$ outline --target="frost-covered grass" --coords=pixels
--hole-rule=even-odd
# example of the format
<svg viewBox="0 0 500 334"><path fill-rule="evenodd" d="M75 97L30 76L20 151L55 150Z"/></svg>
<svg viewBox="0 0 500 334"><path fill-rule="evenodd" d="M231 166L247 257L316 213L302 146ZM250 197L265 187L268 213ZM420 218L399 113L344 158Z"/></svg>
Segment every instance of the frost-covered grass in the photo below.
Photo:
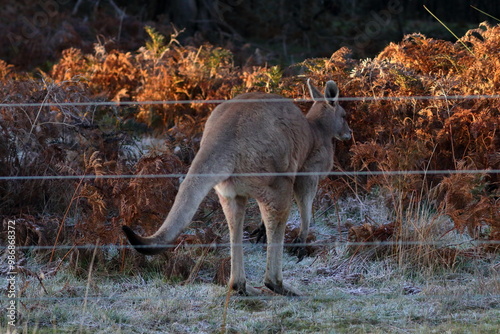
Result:
<svg viewBox="0 0 500 334"><path fill-rule="evenodd" d="M91 280L86 298L87 280L62 272L43 281L47 293L35 282L31 280L28 299L23 300L20 309L22 316L19 326L19 333L99 332L134 333L214 333L223 331L226 311L225 331L229 333L336 333L398 333L411 332L496 333L500 325L499 276L492 266L483 262L476 263L477 271L470 273L465 270L437 273L432 277L408 277L389 260L363 262L355 259L342 272L331 269L336 256L334 249L331 254L318 259L309 258L295 265L295 259L287 255L285 259L285 275L287 282L302 290L307 295L300 298L287 298L270 294L257 298L231 297L226 309L226 287L200 282L187 285L171 284L159 276L146 279L140 275L134 277L104 276L95 275ZM264 261L264 253L254 248L248 257L249 269ZM261 270L250 271L249 280L255 286L261 286Z"/></svg>
<svg viewBox="0 0 500 334"><path fill-rule="evenodd" d="M413 263L401 263L409 258L405 252L376 257L372 251L365 251L354 254L343 242L322 247L316 256L306 258L298 264L295 257L284 254L284 278L287 283L303 292L304 297L288 298L274 295L264 288L262 282L265 266L265 253L261 245L247 244L245 250L247 277L251 285L263 289L263 295L258 297L228 296L226 287L208 282L213 273L201 271L194 283L183 284L177 281L167 280L160 271L139 270L133 275L95 269L89 275L76 272L69 264L55 275L36 279L30 275L18 274L18 285L24 297L18 307L21 315L17 329L20 333L281 333L497 333L500 326L500 281L498 256L465 259L451 267L424 264L420 268ZM345 222L357 223L360 213L356 200L346 200L341 203L341 215L334 212L318 217L313 227L319 240L339 239L337 217L341 217L340 232L345 233ZM370 214L382 223L389 221L387 210L381 209L378 200L365 198L364 205L373 207ZM424 221L436 223L437 219L431 219L432 213L420 214L420 225ZM464 236L447 234L447 243L453 238L462 243ZM5 332L7 322L2 318L0 332ZM290 219L291 224L297 224L296 212ZM37 264L33 260L32 268L36 273ZM160 261L156 256L146 261ZM215 252L228 253L226 248ZM417 227L417 221L407 225Z"/></svg>

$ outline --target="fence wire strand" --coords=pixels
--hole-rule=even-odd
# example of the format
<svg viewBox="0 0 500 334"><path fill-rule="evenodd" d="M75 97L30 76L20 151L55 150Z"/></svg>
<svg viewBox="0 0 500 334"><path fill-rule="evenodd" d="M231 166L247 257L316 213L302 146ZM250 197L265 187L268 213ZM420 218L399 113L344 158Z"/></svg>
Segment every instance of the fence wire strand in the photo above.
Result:
<svg viewBox="0 0 500 334"><path fill-rule="evenodd" d="M471 246L492 245L500 245L500 240L474 240L462 241L459 243L453 243L445 240L413 241L409 240L403 241L373 241L355 242L346 240L344 241L320 241L308 243L283 243L283 247L304 247L308 246L321 247L336 247L349 246L353 247L372 246L376 247L393 246L417 246L421 245L432 246L446 246L451 247L462 246L466 244ZM51 250L55 249L62 250L69 250L76 249L80 250L97 249L113 250L134 249L132 245L118 245L114 244L102 245L87 244L85 245L70 245L16 246L17 250L33 251L38 250ZM210 243L186 243L182 242L178 244L158 244L154 246L146 246L149 248L153 247L164 248L173 250L182 247L187 249L202 248L208 248L212 249L223 248L228 248L232 245L229 243L220 243L216 242ZM260 247L264 247L267 245L273 245L275 244L254 243L249 240L241 244L235 244L233 245ZM1 246L0 250L7 250L7 246ZM135 247L140 248L140 246Z"/></svg>
<svg viewBox="0 0 500 334"><path fill-rule="evenodd" d="M315 102L316 100L309 98L270 98L268 99L235 99L225 100L221 99L207 100L171 100L131 101L99 101L77 102L52 102L18 103L0 103L0 107L55 107L78 106L113 106L117 107L122 106L149 105L165 105L188 104L210 104L233 103L259 103L263 102L270 103L290 102L301 103ZM493 94L491 95L457 95L417 96L375 96L353 97L340 97L337 99L330 98L325 100L330 101L338 100L340 102L353 102L394 101L417 100L415 101L428 100L462 100L485 99L500 99L500 94Z"/></svg>
<svg viewBox="0 0 500 334"><path fill-rule="evenodd" d="M62 300L69 301L82 301L86 300L95 302L108 300L109 301L117 300L120 301L133 301L156 300L158 301L172 299L168 296L149 295L145 296L124 296L122 295L110 296L102 295L98 296L62 297L44 297L40 296L36 297L19 297L18 300L22 302L36 301L57 302ZM244 296L238 296L238 301L272 301L278 298L282 299L300 301L330 302L338 300L339 296L334 294L330 295L328 294L308 296L287 296L272 294L274 295ZM181 301L200 302L207 302L207 300L220 301L226 300L226 295L212 297L204 296L188 296L184 297L176 296L175 300ZM495 295L481 294L468 295L468 298L490 297L494 300L500 297L500 294ZM446 297L456 297L456 294L450 294L441 294L434 298L443 299ZM357 290L344 288L340 290L353 293ZM9 300L4 296L0 297L0 301ZM378 292L374 291L371 293L365 293L368 295L376 294ZM148 286L145 283L143 287ZM265 288L263 286L256 288Z"/></svg>
<svg viewBox="0 0 500 334"><path fill-rule="evenodd" d="M417 175L433 175L456 174L496 174L500 173L500 169L475 169L473 170L412 170L406 171L402 170L390 171L341 171L319 172L296 172L282 173L278 172L274 173L224 173L218 174L214 173L208 174L191 173L190 176L197 177L213 177L217 176L234 177L250 177L261 176L265 177L282 176L287 177L294 176L347 176L351 177L356 176L394 176ZM189 174L183 173L173 173L171 174L139 174L141 175L129 174L93 175L94 174L82 175L38 175L0 176L0 181L17 180L72 180L91 179L95 180L100 179L126 179L171 178L184 178Z"/></svg>

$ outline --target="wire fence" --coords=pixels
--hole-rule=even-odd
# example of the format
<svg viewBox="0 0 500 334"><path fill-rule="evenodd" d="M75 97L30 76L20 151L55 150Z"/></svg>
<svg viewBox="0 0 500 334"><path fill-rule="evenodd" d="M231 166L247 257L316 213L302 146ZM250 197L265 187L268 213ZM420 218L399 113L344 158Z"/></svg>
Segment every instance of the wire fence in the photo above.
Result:
<svg viewBox="0 0 500 334"><path fill-rule="evenodd" d="M470 240L457 242L453 243L446 240L425 240L413 241L409 240L389 241L365 241L361 242L344 240L345 241L318 241L307 243L289 243L277 244L286 247L305 247L309 246L322 247L339 247L348 246L357 247L366 246L383 247L387 246L391 247L400 246L452 246L471 247L485 245L496 245L500 244L500 240L474 240ZM118 245L114 244L110 245L102 244L88 244L84 245L50 245L42 246L38 245L28 246L16 246L17 250L29 251L40 250L74 250L91 250L96 249L113 250L132 249L135 247L128 245ZM207 243L196 243L182 242L178 244L158 244L154 246L146 246L149 248L155 247L169 249L176 249L180 247L188 249L201 248L228 248L232 246L246 246L251 245L264 247L267 245L275 245L273 244L255 243L251 242L252 238L241 244L235 243L234 244L217 242ZM1 246L0 250L6 250L8 246Z"/></svg>
<svg viewBox="0 0 500 334"><path fill-rule="evenodd" d="M109 296L101 295L80 296L70 297L51 297L47 296L29 297L21 297L17 299L21 302L54 302L67 301L71 302L92 301L96 302L103 301L165 301L173 299L167 296L150 295L140 296L130 296L119 294ZM298 301L333 302L338 300L339 296L335 294L326 294L321 295L307 296L278 296L284 299ZM212 300L218 300L222 301L226 299L226 296L211 297L205 296L196 296L191 295L187 296L176 296L175 301L205 302ZM238 296L238 300L272 301L279 297L274 294L264 295L256 296ZM495 295L483 294L468 294L467 297L472 299L475 298L487 297L493 299L500 297L500 294ZM441 300L451 297L457 297L451 293L449 294L440 294L437 298ZM381 293L378 291L366 291L369 293L362 293L362 290L359 290L358 295ZM356 294L356 289L346 289L349 293ZM8 299L4 297L0 297L0 301ZM265 287L258 287L262 289ZM425 298L431 298L431 296Z"/></svg>
<svg viewBox="0 0 500 334"><path fill-rule="evenodd" d="M494 253L490 253L489 260L485 260L484 254L469 247L500 245L500 240L469 240L458 243L443 240L395 241L375 241L355 242L347 241L323 241L307 243L284 243L283 247L311 246L320 247L329 247L333 249L337 247L351 247L358 250L362 247L396 247L413 246L420 247L424 246L451 247L464 250L464 254L470 258L480 260L483 266L489 261L489 266L492 275L500 274L500 263ZM46 291L45 295L29 296L21 296L16 298L21 302L46 301L78 301L87 300L92 301L107 300L112 301L131 300L167 300L169 296L154 296L150 295L140 296L128 296L118 293L107 295L99 293L86 296L52 296ZM16 251L48 251L61 250L65 251L80 250L89 250L93 251L100 250L108 250L115 251L134 248L129 245L107 245L99 244L77 245L29 246L16 246ZM45 268L45 270L31 271L25 264L14 268L9 274L22 275L27 278L36 277L42 286L46 276L51 276L58 272L63 258L53 262L58 267L50 266ZM184 243L176 245L158 245L158 247L174 250L180 247L187 249L201 248L214 250L239 245L256 249L265 247L267 245L247 242L241 244L215 243L195 244ZM337 300L338 296L326 294L319 295L308 295L292 297L280 296L284 298L292 298L296 300L333 301ZM347 263L350 267L355 260L350 255L348 259L341 260L339 267L333 266L328 275L342 275L342 266ZM191 296L182 297L176 296L174 300L205 301L215 298L204 296ZM273 295L245 296L239 297L250 300L272 300L277 297ZM313 266L318 256L313 256L308 263L302 264L305 268ZM484 297L491 297L490 292L481 294L468 295L469 298L473 296ZM4 296L0 296L0 301L9 299ZM439 298L446 298L447 294L441 294ZM3 252L7 251L7 247L0 247ZM450 293L449 297L456 295ZM496 296L500 296L499 290Z"/></svg>
<svg viewBox="0 0 500 334"><path fill-rule="evenodd" d="M496 169L474 169L470 170L417 170L381 171L341 171L319 172L308 172L264 173L212 173L208 174L190 173L189 175L195 177L250 177L261 176L266 177L281 176L285 177L308 176L347 176L351 177L356 176L394 176L417 175L435 175L458 174L499 174L500 170ZM94 180L101 179L137 179L164 178L184 178L189 174L183 173L173 173L171 174L128 174L106 175L96 175L92 174L86 175L50 175L0 176L0 181L5 180L73 180L90 179Z"/></svg>
<svg viewBox="0 0 500 334"><path fill-rule="evenodd" d="M201 174L191 173L190 176L199 177L212 177L216 176L235 177L250 177L261 176L265 177L282 176L286 177L309 176L313 175L322 177L331 176L346 177L369 176L441 175L464 174L500 174L500 169L448 170L420 170L352 171L306 172L280 173L242 173L220 174ZM202 100L174 100L152 101L121 101L117 102L109 101L63 102L17 103L0 103L0 107L7 108L38 107L95 106L116 106L153 105L194 104L248 103L258 103L263 102L280 103L285 101L299 103L316 101L310 98L295 99L287 98L269 98L265 99ZM20 175L0 176L0 181L58 180L75 180L126 179L175 178L183 179L189 174L181 173L174 173L170 174L146 174L138 175L134 174L86 175ZM443 95L433 96L375 96L353 97L339 97L339 101L353 102L388 101L398 101L409 100L413 101L426 100L447 100L500 99L500 94L478 95ZM423 244L421 243L436 245L442 243L438 241L419 242L404 241L398 241L397 243L388 242L374 242L348 243L354 246L383 245L401 245L402 242L408 245ZM68 246L58 245L62 249L95 247L90 245ZM498 241L485 241L475 240L470 242L477 244L490 243L494 244ZM212 245L183 245L189 247L208 247ZM338 242L320 244L326 246L338 245ZM42 251L45 246L35 246ZM26 246L26 249L33 249L33 246ZM120 248L130 246L111 246ZM108 247L103 244L97 247ZM46 247L53 249L54 245ZM230 246L221 244L217 246ZM17 249L24 249L23 246Z"/></svg>
<svg viewBox="0 0 500 334"><path fill-rule="evenodd" d="M118 102L106 101L70 102L13 103L0 103L0 107L54 107L77 106L118 106L151 105L194 104L248 103L256 103L263 102L278 103L286 101L298 103L303 102L316 102L311 98L294 99L288 98L271 98L267 99L242 99L220 100L174 100L152 101L122 101ZM243 173L227 175L228 176L242 177L253 176L305 176L309 175L332 176L366 176L389 175L425 175L448 174L471 174L500 173L498 169L477 169L473 170L410 170L388 171L338 171L306 173ZM30 175L0 176L0 180L43 180L58 179L62 180L83 179L158 178L181 178L186 176L186 174L170 174L166 175L152 174L146 175ZM485 99L500 99L500 94L483 95L448 95L428 96L375 96L353 97L342 97L338 98L339 101L391 101L414 100L462 100ZM223 174L190 174L193 176L208 177L219 176ZM337 99L326 99L332 101Z"/></svg>
<svg viewBox="0 0 500 334"><path fill-rule="evenodd" d="M49 102L9 103L0 103L0 107L58 107L81 106L125 106L148 105L167 105L190 104L210 104L233 103L243 104L246 103L279 103L286 102L305 103L318 101L311 98L268 98L264 99L237 99L223 100L219 99L209 100L165 100L159 101L155 100L147 101L98 101L76 102ZM500 94L483 94L479 95L447 95L425 96L374 96L352 97L324 98L328 101L351 102L395 101L403 101L444 100L448 101L455 100L500 99Z"/></svg>
<svg viewBox="0 0 500 334"><path fill-rule="evenodd" d="M162 301L171 300L193 302L204 302L216 300L224 300L228 296L209 296L200 294L193 290L193 294L172 296L152 294L145 292L141 295L129 295L115 286L109 295L102 291L96 292L94 288L90 294L78 295L73 291L70 296L59 295L55 292L46 290L44 281L59 271L59 265L55 270L49 268L44 271L31 271L23 268L14 270L12 274L25 276L25 280L36 279L46 293L38 293L34 296L19 296L15 299L21 303L38 302L77 302L86 301L93 302L106 301L110 302L133 301ZM444 244L440 242L416 242L403 241L397 242L328 242L319 244L330 246L397 246L410 245L419 246ZM307 294L299 296L279 296L280 298L298 301L335 302L340 297L336 294L324 293L311 295ZM356 284L349 284L348 286L342 285L337 288L351 294L358 295L388 293L394 293L395 291L383 291L365 286L369 291L362 292L363 284L356 288ZM355 260L351 259L344 260L338 267L333 266L326 276L330 276L333 281L346 279L343 266L347 263L349 267L354 265ZM105 248L122 249L131 248L131 246L89 245L69 246L59 245L55 248L64 250L81 249L89 249L94 250ZM466 298L500 298L500 290L495 293L490 291L468 293ZM250 300L271 301L276 300L277 294L264 294L256 296L239 296L238 300ZM438 296L428 295L429 298L436 298L440 300L456 297L456 292L445 293L441 292ZM489 267L493 276L499 274L500 262L491 262ZM54 248L49 246L39 246L35 247L17 247L22 250L49 250ZM500 244L500 241L481 241L476 240L469 242L477 245L486 244ZM213 247L213 244L203 244L191 245L187 244L182 247ZM143 280L140 285L135 286L132 290L138 290L147 286L147 282ZM312 267L317 260L314 259L305 264L300 264L305 268ZM422 290L417 287L415 292L409 292L404 294L419 294ZM0 301L6 301L10 299L2 294ZM402 289L416 289L412 286L405 287L398 286ZM90 268L88 282L91 280L92 268ZM67 287L57 286L62 291ZM284 244L289 247L296 244ZM305 278L306 284L309 284L308 279ZM230 247L229 243L222 246ZM318 276L325 276L318 272ZM266 289L262 285L259 289ZM453 271L458 278L457 272ZM197 271L196 267L192 270Z"/></svg>
<svg viewBox="0 0 500 334"><path fill-rule="evenodd" d="M131 296L116 288L111 293L90 291L92 268L92 260L85 294L72 291L72 287L62 287L58 290L44 288L47 280L42 272L30 272L29 265L23 264L21 270L15 262L10 273L22 278L16 278L15 285L16 294L15 299L3 293L0 297L0 303L10 303L14 300L22 305L18 307L21 313L31 314L33 308L30 304L47 307L60 303L69 307L77 303L91 303L97 305L102 302L115 303L127 303L175 300L176 301L204 303L216 300L219 304L226 299L226 309L228 300L226 296L182 295L171 296L146 293ZM320 247L333 249L347 247L357 248L366 247L378 248L384 247L417 249L423 247L447 248L463 251L467 257L483 259L483 254L475 253L476 248L484 246L498 248L500 244L500 240L478 240L472 239L451 241L440 238L435 240L351 241L344 235L337 236L337 241L332 238L306 243L284 243L283 247ZM500 169L486 169L452 170L441 170L333 171L326 172L266 173L196 174L190 176L203 177L223 176L228 177L271 177L275 176L290 177L317 175L323 177L332 176L342 177L381 176L393 177L412 175L446 175L461 174L466 175L475 174L480 175L500 173ZM163 101L132 101L110 102L106 101L31 103L0 103L0 108L29 108L90 106L103 107L116 107L146 105L245 103L261 103L262 99L247 99L245 100L201 100ZM184 178L189 174L181 173L171 174L117 175L22 175L0 176L0 182L10 181L51 180L80 180L125 179ZM103 251L116 252L134 248L127 244L101 244L96 240L96 244L70 245L59 244L51 245L15 245L16 256L23 252L63 251L67 254L55 262L63 262L68 254L73 250ZM398 101L414 101L433 100L450 101L480 99L499 99L500 95L456 95L450 96L409 96L393 97L389 96L355 97L342 97L337 100L343 102ZM232 244L225 242L197 243L182 241L178 244L162 245L157 246L173 250L181 247L185 249L204 249L213 250L221 248L230 248ZM336 294L315 292L312 296L280 297L300 302L336 302L340 297ZM475 300L492 298L498 300L500 293L485 292L481 293L473 292L466 296ZM34 293L30 296L27 291L30 279L37 280L46 293ZM265 99L265 103L279 103L286 102L302 103L315 102L311 99L280 99ZM276 295L258 295L238 298L253 301L276 301ZM4 269L6 261L12 248L7 245L0 245L0 258ZM426 298L434 298L441 300L448 298L455 298L457 292L452 291L435 296L426 292ZM488 269L476 269L480 271L490 270L492 275L498 275L500 263L493 259ZM265 244L251 244L252 238L246 233L242 247L265 247ZM355 288L339 287L349 294L357 294ZM415 293L410 286L408 294L419 293L418 288ZM311 267L316 259L302 266ZM500 211L496 217L500 220Z"/></svg>

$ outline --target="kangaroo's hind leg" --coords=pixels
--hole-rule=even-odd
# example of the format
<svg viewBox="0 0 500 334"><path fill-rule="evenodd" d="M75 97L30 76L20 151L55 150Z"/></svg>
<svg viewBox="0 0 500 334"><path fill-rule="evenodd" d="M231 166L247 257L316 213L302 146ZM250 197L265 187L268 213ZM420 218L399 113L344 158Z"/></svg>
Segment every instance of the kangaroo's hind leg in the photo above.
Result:
<svg viewBox="0 0 500 334"><path fill-rule="evenodd" d="M230 233L231 255L231 271L229 283L231 289L242 295L254 294L246 287L246 278L243 257L243 226L245 211L245 207L247 202L247 198L242 196L228 197L218 194L228 225Z"/></svg>
<svg viewBox="0 0 500 334"><path fill-rule="evenodd" d="M264 223L266 227L267 241L267 264L264 282L267 287L276 293L289 296L295 296L300 295L297 291L283 284L282 265L283 249L283 245L286 223L289 215L292 199L293 186L291 180L287 178L279 178L270 186L265 189L260 197L257 199Z"/></svg>
<svg viewBox="0 0 500 334"><path fill-rule="evenodd" d="M301 216L301 223L299 235L293 242L297 244L304 244L307 240L310 225L312 218L312 206L314 198L316 194L319 180L317 175L309 175L307 176L298 176L295 181L294 190L295 199ZM300 262L307 253L304 245L298 245L292 248L292 253L296 255Z"/></svg>

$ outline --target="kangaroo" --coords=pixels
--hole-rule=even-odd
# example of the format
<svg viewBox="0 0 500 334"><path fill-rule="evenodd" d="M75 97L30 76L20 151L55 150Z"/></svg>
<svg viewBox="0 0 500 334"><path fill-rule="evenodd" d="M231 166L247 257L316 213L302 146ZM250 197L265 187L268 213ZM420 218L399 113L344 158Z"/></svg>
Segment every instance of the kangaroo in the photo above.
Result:
<svg viewBox="0 0 500 334"><path fill-rule="evenodd" d="M285 227L294 196L301 216L301 230L296 242L305 242L308 232L312 214L312 203L317 191L318 182L323 177L313 172L329 172L333 166L333 138L340 140L350 140L352 132L346 120L346 112L338 103L339 89L334 81L327 81L324 96L308 79L307 84L314 103L305 116L297 106L279 95L263 93L247 93L239 95L229 102L222 103L213 110L206 123L199 150L184 180L181 184L172 208L159 230L150 237L139 237L129 226L123 226L123 230L131 244L141 253L151 255L161 253L189 224L201 202L213 187L216 191L229 227L231 250L231 269L229 287L241 295L258 294L257 290L246 284L243 256L243 226L246 204L249 197L256 198L266 230L267 244L267 263L264 280L265 285L275 293L289 296L300 295L298 291L283 284L282 267L283 246ZM258 100L258 102L248 102L244 100Z"/></svg>

